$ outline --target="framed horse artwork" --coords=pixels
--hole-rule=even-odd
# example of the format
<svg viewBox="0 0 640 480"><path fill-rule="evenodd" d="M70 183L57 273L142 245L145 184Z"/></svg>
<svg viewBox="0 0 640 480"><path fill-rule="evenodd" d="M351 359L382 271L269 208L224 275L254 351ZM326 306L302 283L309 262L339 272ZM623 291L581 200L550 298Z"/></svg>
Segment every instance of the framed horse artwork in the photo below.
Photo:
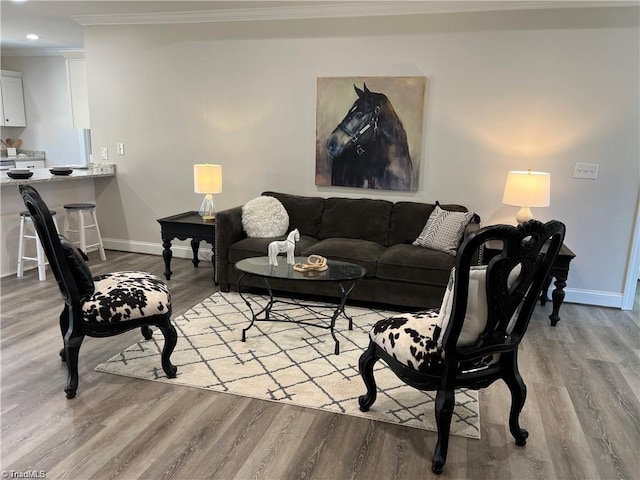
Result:
<svg viewBox="0 0 640 480"><path fill-rule="evenodd" d="M390 190L417 191L421 156L426 77L328 77L317 79L316 156L316 186L338 186Z"/></svg>

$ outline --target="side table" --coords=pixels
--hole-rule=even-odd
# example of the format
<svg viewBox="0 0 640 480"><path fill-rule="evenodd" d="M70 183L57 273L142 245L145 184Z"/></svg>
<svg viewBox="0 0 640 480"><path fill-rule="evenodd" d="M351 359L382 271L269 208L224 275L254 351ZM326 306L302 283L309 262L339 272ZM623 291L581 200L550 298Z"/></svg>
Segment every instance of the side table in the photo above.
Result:
<svg viewBox="0 0 640 480"><path fill-rule="evenodd" d="M174 238L181 240L185 240L191 237L191 245L193 253L193 257L192 262L195 268L199 265L198 253L200 241L204 241L212 245L212 264L214 271L214 275L213 279L215 283L216 247L215 222L205 222L199 214L195 211L190 211L167 217L156 220L160 223L161 229L161 236L163 244L163 257L165 265L164 275L168 281L172 273L170 267L172 257L171 242Z"/></svg>
<svg viewBox="0 0 640 480"><path fill-rule="evenodd" d="M552 293L552 298L553 306L552 313L549 317L552 326L555 326L560 320L559 311L565 297L565 289L569 271L569 265L572 259L575 258L575 254L564 244L563 244L553 266L549 277L543 286L540 298L540 303L544 306L549 299L548 292L552 279L555 278L554 284L555 288ZM502 249L500 241L489 241L484 246L482 254L482 263L487 263L491 258L500 253ZM543 247L543 253L547 248Z"/></svg>

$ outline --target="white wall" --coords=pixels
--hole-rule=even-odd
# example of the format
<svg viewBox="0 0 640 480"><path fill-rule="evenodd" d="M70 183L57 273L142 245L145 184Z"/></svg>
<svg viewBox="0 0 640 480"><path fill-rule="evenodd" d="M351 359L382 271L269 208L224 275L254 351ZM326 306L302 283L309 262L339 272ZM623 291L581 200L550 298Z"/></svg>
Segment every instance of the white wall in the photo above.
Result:
<svg viewBox="0 0 640 480"><path fill-rule="evenodd" d="M634 223L634 208L640 184L639 119L639 33L637 8L623 7L352 19L242 22L238 23L86 27L85 41L94 153L106 145L114 153L117 141L126 143L126 157L110 156L118 164L118 179L98 195L103 234L116 247L160 250L158 218L199 207L200 197L193 193L192 164L206 161L223 164L223 193L215 196L219 209L238 205L268 189L306 195L368 197L402 200L463 203L480 214L485 224L513 221L517 208L500 204L507 170L530 168L552 172L551 207L533 210L539 220L557 218L568 226L566 242L576 254L568 281L568 300L619 306ZM407 193L314 186L315 100L317 76L386 76L425 75L428 81L423 152L418 192ZM575 162L601 164L597 181L572 179Z"/></svg>
<svg viewBox="0 0 640 480"><path fill-rule="evenodd" d="M22 138L22 149L45 151L48 165L84 164L81 131L72 127L68 92L65 60L63 56L28 56L20 57L4 56L2 60L2 69L23 72L23 85L27 126L23 128L3 128L3 138Z"/></svg>

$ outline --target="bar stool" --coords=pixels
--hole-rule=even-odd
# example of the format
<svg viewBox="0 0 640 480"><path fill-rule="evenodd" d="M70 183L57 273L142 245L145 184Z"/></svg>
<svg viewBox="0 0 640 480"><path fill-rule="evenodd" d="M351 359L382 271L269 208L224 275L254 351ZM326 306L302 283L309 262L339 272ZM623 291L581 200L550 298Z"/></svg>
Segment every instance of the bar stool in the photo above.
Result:
<svg viewBox="0 0 640 480"><path fill-rule="evenodd" d="M24 211L19 214L21 218L20 225L20 231L17 270L17 278L23 277L24 271L24 261L33 261L37 262L39 280L42 281L46 280L45 266L49 263L46 259L44 251L37 233L33 224L29 211ZM30 257L25 255L25 242L27 239L35 241L36 257ZM56 219L56 211L50 210L56 230L59 230ZM33 235L26 232L27 223L29 223L33 229Z"/></svg>
<svg viewBox="0 0 640 480"><path fill-rule="evenodd" d="M72 243L79 245L80 249L86 253L91 249L95 249L99 250L101 259L105 262L106 258L103 243L99 229L96 213L96 208L95 204L89 203L75 203L71 204L66 204L63 206L67 212L66 232L66 236L71 240L69 233L78 233L78 241ZM87 244L86 233L88 229L95 229L97 237L97 243ZM87 224L85 223L85 214L89 214L93 223ZM72 225L70 222L70 217L74 213L76 222Z"/></svg>

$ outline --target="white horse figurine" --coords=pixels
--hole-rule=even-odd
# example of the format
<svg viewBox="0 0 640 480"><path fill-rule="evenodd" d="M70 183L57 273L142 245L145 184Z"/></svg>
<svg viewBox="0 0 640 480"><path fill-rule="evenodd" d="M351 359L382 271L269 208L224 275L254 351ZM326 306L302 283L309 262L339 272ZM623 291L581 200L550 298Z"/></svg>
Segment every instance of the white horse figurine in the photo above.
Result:
<svg viewBox="0 0 640 480"><path fill-rule="evenodd" d="M278 267L277 254L286 252L287 256L287 263L291 265L295 265L295 257L294 253L295 249L295 242L300 240L299 229L295 229L289 233L286 240L282 241L274 241L269 244L268 249L269 264Z"/></svg>

